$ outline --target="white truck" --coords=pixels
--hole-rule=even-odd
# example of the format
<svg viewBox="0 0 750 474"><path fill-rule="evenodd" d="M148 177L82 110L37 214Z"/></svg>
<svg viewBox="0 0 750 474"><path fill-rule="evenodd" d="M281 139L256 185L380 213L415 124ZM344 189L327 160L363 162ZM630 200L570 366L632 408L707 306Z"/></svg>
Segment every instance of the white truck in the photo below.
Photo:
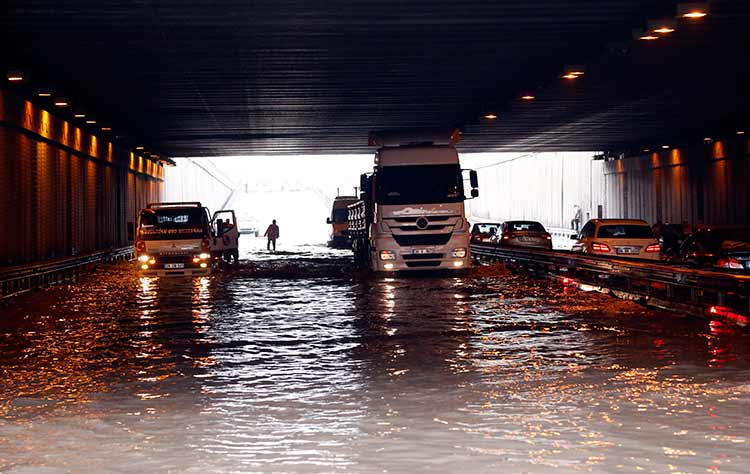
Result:
<svg viewBox="0 0 750 474"><path fill-rule="evenodd" d="M174 202L170 203L150 203L141 212L138 218L135 249L137 269L143 274L160 276L175 275L199 275L211 273L212 269L223 260L238 262L238 244L239 232L234 211L230 210L219 211L210 216L208 209L199 202Z"/></svg>
<svg viewBox="0 0 750 474"><path fill-rule="evenodd" d="M356 261L378 272L429 270L463 270L471 266L469 224L465 215L464 173L468 172L471 187L470 198L478 196L477 173L473 170L462 170L455 146L460 136L459 130L414 133L373 132L370 136L369 144L380 148L376 151L374 173L361 175L360 201L349 206L349 232Z"/></svg>

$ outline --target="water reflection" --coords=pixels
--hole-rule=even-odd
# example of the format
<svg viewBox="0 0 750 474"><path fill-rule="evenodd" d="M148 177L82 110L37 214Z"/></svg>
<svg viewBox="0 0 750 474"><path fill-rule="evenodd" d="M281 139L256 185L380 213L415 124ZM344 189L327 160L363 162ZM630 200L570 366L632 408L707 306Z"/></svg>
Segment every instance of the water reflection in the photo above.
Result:
<svg viewBox="0 0 750 474"><path fill-rule="evenodd" d="M553 472L577 470L599 472L742 472L750 426L744 415L750 387L749 335L730 326L672 317L597 294L571 292L494 267L460 278L374 278L340 271L340 260L287 254L237 274L185 279L138 278L126 267L110 268L74 287L49 289L0 310L0 360L2 371L0 464L20 471L47 468L75 472L101 472L116 466L123 472L308 472L312 471L389 472Z"/></svg>

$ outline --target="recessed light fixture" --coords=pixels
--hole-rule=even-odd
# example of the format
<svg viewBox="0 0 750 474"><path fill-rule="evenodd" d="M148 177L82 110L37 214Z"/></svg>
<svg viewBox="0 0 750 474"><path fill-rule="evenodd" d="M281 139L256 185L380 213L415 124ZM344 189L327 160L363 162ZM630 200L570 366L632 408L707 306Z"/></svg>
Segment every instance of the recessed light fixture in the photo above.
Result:
<svg viewBox="0 0 750 474"><path fill-rule="evenodd" d="M136 146L135 149L138 150L143 150L146 148L143 146Z"/></svg>
<svg viewBox="0 0 750 474"><path fill-rule="evenodd" d="M639 37L640 40L650 41L657 40L659 39L659 37L654 35L649 34L645 34Z"/></svg>
<svg viewBox="0 0 750 474"><path fill-rule="evenodd" d="M535 99L535 96L533 95L525 95L521 96L521 99L526 101L530 101Z"/></svg>
<svg viewBox="0 0 750 474"><path fill-rule="evenodd" d="M113 129L110 127L102 127L101 130L104 131L110 131Z"/></svg>
<svg viewBox="0 0 750 474"><path fill-rule="evenodd" d="M66 107L70 106L70 102L65 98L58 98L54 100L54 105L58 107Z"/></svg>
<svg viewBox="0 0 750 474"><path fill-rule="evenodd" d="M664 149L668 149L671 147L668 145L662 145L661 148Z"/></svg>
<svg viewBox="0 0 750 474"><path fill-rule="evenodd" d="M685 19L694 20L703 18L707 16L709 12L708 4L705 2L692 2L688 3L681 3L677 5L678 12L678 16Z"/></svg>
<svg viewBox="0 0 750 474"><path fill-rule="evenodd" d="M86 124L96 124L96 121L92 119L90 119L85 121Z"/></svg>
<svg viewBox="0 0 750 474"><path fill-rule="evenodd" d="M497 119L497 115L493 113L489 113L485 115L484 114L483 118L489 120L493 120Z"/></svg>
<svg viewBox="0 0 750 474"><path fill-rule="evenodd" d="M38 97L51 97L52 95L52 94L49 90L43 89L42 89L37 92Z"/></svg>
<svg viewBox="0 0 750 474"><path fill-rule="evenodd" d="M745 131L743 130L739 130L741 131L737 131L736 134L739 135L744 135L745 133Z"/></svg>
<svg viewBox="0 0 750 474"><path fill-rule="evenodd" d="M580 76L576 74L569 73L562 76L562 78L570 80L574 80L579 78Z"/></svg>
<svg viewBox="0 0 750 474"><path fill-rule="evenodd" d="M648 148L644 148L646 149L643 149L644 154L645 153L649 153L651 150Z"/></svg>
<svg viewBox="0 0 750 474"><path fill-rule="evenodd" d="M648 22L648 31L652 33L657 33L663 35L669 34L674 32L677 28L675 20L671 19L664 19L660 20L653 20Z"/></svg>
<svg viewBox="0 0 750 474"><path fill-rule="evenodd" d="M23 75L20 71L16 70L10 70L12 71L8 71L6 75L6 79L11 82L21 82L25 79Z"/></svg>
<svg viewBox="0 0 750 474"><path fill-rule="evenodd" d="M74 115L75 118L84 118L87 116L84 113L79 111L80 112L76 112Z"/></svg>

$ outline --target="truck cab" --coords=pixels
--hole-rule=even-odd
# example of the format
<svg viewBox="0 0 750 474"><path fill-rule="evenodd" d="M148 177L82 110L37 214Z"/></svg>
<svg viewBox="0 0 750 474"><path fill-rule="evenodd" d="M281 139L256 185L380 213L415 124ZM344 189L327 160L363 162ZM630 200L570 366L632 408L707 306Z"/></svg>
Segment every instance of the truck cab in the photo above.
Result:
<svg viewBox="0 0 750 474"><path fill-rule="evenodd" d="M233 211L221 211L211 217L207 208L199 202L176 202L172 203L149 203L141 212L138 218L135 251L137 268L142 274L159 276L176 275L201 275L210 274L214 266L224 254L236 251L238 232ZM220 236L218 230L219 224L217 214L231 212L229 224L233 224L234 229L226 228L222 218L221 229L228 231Z"/></svg>
<svg viewBox="0 0 750 474"><path fill-rule="evenodd" d="M455 146L460 135L457 129L425 136L421 135L378 133L371 134L370 143L380 147L376 153L374 173L361 176L361 201L350 206L350 227L356 259L369 265L371 269L381 272L425 270L462 270L470 267L470 227L465 215L465 197L464 174L468 172L472 197L478 196L476 171L462 170Z"/></svg>
<svg viewBox="0 0 750 474"><path fill-rule="evenodd" d="M328 243L328 247L335 248L351 248L351 239L349 235L348 222L348 206L360 200L355 196L338 196L333 200L331 215L327 220L327 224L331 225L330 237Z"/></svg>

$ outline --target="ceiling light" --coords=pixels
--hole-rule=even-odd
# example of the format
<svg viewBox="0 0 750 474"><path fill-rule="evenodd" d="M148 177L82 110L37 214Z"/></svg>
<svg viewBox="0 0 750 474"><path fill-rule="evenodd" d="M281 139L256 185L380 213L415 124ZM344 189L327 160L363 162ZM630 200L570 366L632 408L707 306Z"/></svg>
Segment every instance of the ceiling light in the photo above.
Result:
<svg viewBox="0 0 750 474"><path fill-rule="evenodd" d="M649 153L650 151L650 149L648 148L646 148L644 149L643 150L644 153Z"/></svg>
<svg viewBox="0 0 750 474"><path fill-rule="evenodd" d="M16 70L10 70L12 71L8 71L6 75L6 79L11 82L20 82L24 80L24 76L23 75L20 71Z"/></svg>
<svg viewBox="0 0 750 474"><path fill-rule="evenodd" d="M37 94L40 97L51 97L52 95L52 93L50 91L46 90L39 90Z"/></svg>
<svg viewBox="0 0 750 474"><path fill-rule="evenodd" d="M86 115L82 112L76 112L74 115L75 118L85 118Z"/></svg>
<svg viewBox="0 0 750 474"><path fill-rule="evenodd" d="M570 73L562 76L562 78L571 80L579 78L580 76L576 74Z"/></svg>
<svg viewBox="0 0 750 474"><path fill-rule="evenodd" d="M692 2L688 3L681 3L677 5L678 17L686 19L699 19L703 18L707 16L709 11L707 2Z"/></svg>
<svg viewBox="0 0 750 474"><path fill-rule="evenodd" d="M671 147L668 145L662 145L661 148L664 149L668 149Z"/></svg>
<svg viewBox="0 0 750 474"><path fill-rule="evenodd" d="M639 37L640 40L651 41L659 39L659 37L654 35L648 34L646 34Z"/></svg>
<svg viewBox="0 0 750 474"><path fill-rule="evenodd" d="M739 130L741 131L737 131L736 134L739 135L744 135L745 133L745 131L743 130Z"/></svg>
<svg viewBox="0 0 750 474"><path fill-rule="evenodd" d="M86 124L96 124L96 121L92 119L90 119L85 121Z"/></svg>
<svg viewBox="0 0 750 474"><path fill-rule="evenodd" d="M54 100L54 105L58 107L66 107L70 106L70 102L66 99L64 98L58 98Z"/></svg>
<svg viewBox="0 0 750 474"><path fill-rule="evenodd" d="M485 115L484 114L483 118L489 120L493 120L497 119L497 115L493 113L489 113Z"/></svg>
<svg viewBox="0 0 750 474"><path fill-rule="evenodd" d="M102 127L101 130L104 131L110 131L113 129L110 127Z"/></svg>
<svg viewBox="0 0 750 474"><path fill-rule="evenodd" d="M146 148L143 146L136 146L135 149L138 150L143 150Z"/></svg>
<svg viewBox="0 0 750 474"><path fill-rule="evenodd" d="M648 30L650 33L667 34L673 33L677 28L675 20L671 19L663 19L659 20L653 20L648 22Z"/></svg>
<svg viewBox="0 0 750 474"><path fill-rule="evenodd" d="M530 101L535 99L535 96L533 95L525 95L521 96L521 99L526 101Z"/></svg>

